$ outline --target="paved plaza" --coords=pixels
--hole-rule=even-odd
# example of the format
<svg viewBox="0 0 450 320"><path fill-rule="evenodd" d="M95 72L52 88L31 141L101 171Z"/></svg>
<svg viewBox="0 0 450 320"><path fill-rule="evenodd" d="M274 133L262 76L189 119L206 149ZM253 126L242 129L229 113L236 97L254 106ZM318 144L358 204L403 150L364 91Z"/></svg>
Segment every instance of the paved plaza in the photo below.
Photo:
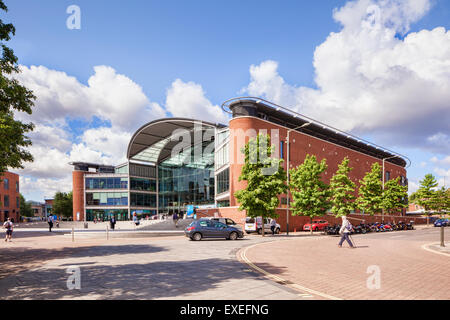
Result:
<svg viewBox="0 0 450 320"><path fill-rule="evenodd" d="M285 299L289 300L336 299L449 299L450 285L448 270L450 255L444 250L438 251L433 243L438 242L439 229L426 228L420 230L353 236L358 249L337 248L338 238L316 234L311 237L304 233L264 237L253 235L237 241L217 240L190 241L183 236L171 236L128 238L113 238L79 237L73 244L70 236L30 231L16 233L12 243L1 242L0 254L0 294L3 299L177 299L224 300L233 299L258 300ZM382 284L379 289L367 289L368 266L379 266ZM72 266L79 267L81 289L68 290L67 282L70 275L66 272Z"/></svg>

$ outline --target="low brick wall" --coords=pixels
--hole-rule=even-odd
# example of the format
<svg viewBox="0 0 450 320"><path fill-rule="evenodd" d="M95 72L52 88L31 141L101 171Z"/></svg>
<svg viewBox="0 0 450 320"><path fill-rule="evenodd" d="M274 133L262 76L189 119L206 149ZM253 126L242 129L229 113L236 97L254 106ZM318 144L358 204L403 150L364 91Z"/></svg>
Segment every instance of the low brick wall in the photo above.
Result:
<svg viewBox="0 0 450 320"><path fill-rule="evenodd" d="M237 207L223 207L225 208L202 209L197 210L197 218L206 217L223 217L230 218L238 224L244 227L246 215L246 211L239 211ZM395 215L384 215L384 220L387 224L392 222L397 223L400 221L407 222L414 221L414 224L426 224L427 222L425 217L420 217L402 216L397 214ZM358 214L352 214L347 217L354 226L362 222L369 223L382 222L382 215L374 215L374 216ZM310 223L310 218L302 216L295 216L289 215L289 232L301 231L304 224ZM286 209L277 209L278 218L275 219L281 225L281 231L285 232L287 228L286 220ZM327 220L331 224L339 224L342 222L342 218L337 218L331 215L325 215L327 216L313 218L317 219Z"/></svg>

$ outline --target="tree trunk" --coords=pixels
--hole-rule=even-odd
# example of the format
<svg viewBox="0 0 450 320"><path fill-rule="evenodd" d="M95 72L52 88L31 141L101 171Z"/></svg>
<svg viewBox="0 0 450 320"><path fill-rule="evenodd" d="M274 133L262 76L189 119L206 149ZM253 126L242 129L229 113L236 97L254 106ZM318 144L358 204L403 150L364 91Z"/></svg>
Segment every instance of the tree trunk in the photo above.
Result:
<svg viewBox="0 0 450 320"><path fill-rule="evenodd" d="M262 221L262 237L266 236L265 235L265 220L264 222L265 218L263 216Z"/></svg>
<svg viewBox="0 0 450 320"><path fill-rule="evenodd" d="M310 234L313 235L313 228L312 221L313 221L311 216L310 218Z"/></svg>

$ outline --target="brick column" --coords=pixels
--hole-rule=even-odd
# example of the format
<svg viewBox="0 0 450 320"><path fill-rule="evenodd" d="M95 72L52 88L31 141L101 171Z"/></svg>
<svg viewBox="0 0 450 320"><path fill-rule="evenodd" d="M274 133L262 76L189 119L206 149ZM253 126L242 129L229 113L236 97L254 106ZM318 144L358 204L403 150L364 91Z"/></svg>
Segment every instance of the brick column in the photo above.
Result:
<svg viewBox="0 0 450 320"><path fill-rule="evenodd" d="M77 212L81 213L80 214L79 217L79 221L84 221L84 176L85 172L83 171L73 171L73 220L76 221L77 217Z"/></svg>

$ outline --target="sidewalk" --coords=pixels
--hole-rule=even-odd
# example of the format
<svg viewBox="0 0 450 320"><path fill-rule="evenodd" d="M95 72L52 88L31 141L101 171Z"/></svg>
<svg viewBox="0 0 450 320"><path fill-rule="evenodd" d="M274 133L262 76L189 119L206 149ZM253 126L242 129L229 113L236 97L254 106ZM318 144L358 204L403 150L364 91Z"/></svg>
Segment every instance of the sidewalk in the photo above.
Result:
<svg viewBox="0 0 450 320"><path fill-rule="evenodd" d="M446 254L438 254L425 250L422 245L430 240L422 240L430 234L428 230L416 230L414 234L410 231L394 233L353 236L358 249L349 249L347 243L341 248L336 247L340 237L329 236L325 237L299 237L279 241L267 242L242 249L238 253L238 258L249 265L272 280L302 289L314 295L316 299L401 300L423 299L427 300L442 299L446 300L450 299L450 279L448 275L448 266L450 261ZM380 287L373 287L374 276L378 276ZM416 238L419 233L421 238Z"/></svg>

